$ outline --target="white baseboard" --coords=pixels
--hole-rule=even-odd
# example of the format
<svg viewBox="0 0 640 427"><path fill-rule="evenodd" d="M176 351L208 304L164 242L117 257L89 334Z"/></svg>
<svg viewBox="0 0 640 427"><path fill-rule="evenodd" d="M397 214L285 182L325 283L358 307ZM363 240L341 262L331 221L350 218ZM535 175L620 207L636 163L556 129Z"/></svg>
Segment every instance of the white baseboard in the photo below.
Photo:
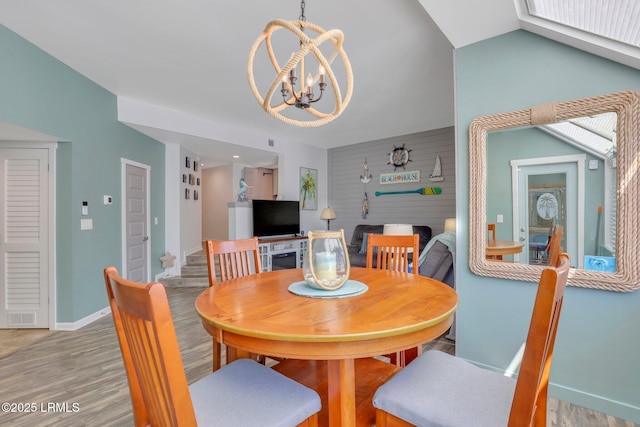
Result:
<svg viewBox="0 0 640 427"><path fill-rule="evenodd" d="M56 322L54 330L65 331L75 331L111 313L110 307L108 306L104 308L79 320L74 322Z"/></svg>
<svg viewBox="0 0 640 427"><path fill-rule="evenodd" d="M559 385L549 382L549 396L600 412L630 421L636 424L640 424L640 407L607 398L564 386Z"/></svg>

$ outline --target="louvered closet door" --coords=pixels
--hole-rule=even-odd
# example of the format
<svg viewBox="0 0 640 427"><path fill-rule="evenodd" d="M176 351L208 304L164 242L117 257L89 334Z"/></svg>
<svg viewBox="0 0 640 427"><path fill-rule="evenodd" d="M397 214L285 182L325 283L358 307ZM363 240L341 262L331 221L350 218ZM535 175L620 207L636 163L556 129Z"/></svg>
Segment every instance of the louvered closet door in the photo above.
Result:
<svg viewBox="0 0 640 427"><path fill-rule="evenodd" d="M2 222L0 232L0 328L49 328L48 301L48 217L48 149L0 149L0 174L2 181L0 188L0 218Z"/></svg>

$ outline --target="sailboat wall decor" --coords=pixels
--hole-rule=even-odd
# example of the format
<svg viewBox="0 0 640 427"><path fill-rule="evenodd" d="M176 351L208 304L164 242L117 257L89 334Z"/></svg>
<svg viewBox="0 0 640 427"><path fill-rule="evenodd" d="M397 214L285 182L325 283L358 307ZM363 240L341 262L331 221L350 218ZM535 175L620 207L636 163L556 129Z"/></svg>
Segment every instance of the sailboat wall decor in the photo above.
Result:
<svg viewBox="0 0 640 427"><path fill-rule="evenodd" d="M436 160L433 171L429 176L429 180L433 182L439 182L444 180L444 176L442 176L441 165L441 161L439 155L436 155Z"/></svg>

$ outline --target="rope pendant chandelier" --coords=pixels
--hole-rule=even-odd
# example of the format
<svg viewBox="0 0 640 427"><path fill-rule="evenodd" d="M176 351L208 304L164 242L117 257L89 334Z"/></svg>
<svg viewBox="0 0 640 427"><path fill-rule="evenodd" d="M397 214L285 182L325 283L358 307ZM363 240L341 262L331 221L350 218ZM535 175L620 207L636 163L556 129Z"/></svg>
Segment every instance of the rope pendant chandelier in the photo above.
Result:
<svg viewBox="0 0 640 427"><path fill-rule="evenodd" d="M351 99L353 88L353 75L349 60L343 48L344 34L338 29L327 31L316 25L307 22L304 13L305 1L301 0L301 14L298 21L289 21L278 19L269 22L252 47L249 55L248 68L248 79L252 92L265 111L274 117L288 124L303 127L317 127L328 123L338 117L344 110ZM256 54L264 41L268 57L275 71L276 75L264 98L260 93L254 78L254 63ZM281 29L288 30L299 43L299 50L294 52L282 68L277 61L272 42L272 34ZM347 86L343 97L331 65L338 54L343 62L347 80ZM335 102L333 112L325 113L315 109L315 104L321 99L328 85L332 89ZM309 120L300 120L283 115L282 112L290 106L309 113ZM315 77L310 73L305 77L305 58L308 54L314 57L318 65L318 72ZM331 43L334 49L328 60L319 48L323 42ZM309 37L305 31L317 33L315 38ZM274 97L278 89L282 98L281 103L278 96ZM319 95L314 94L316 81Z"/></svg>

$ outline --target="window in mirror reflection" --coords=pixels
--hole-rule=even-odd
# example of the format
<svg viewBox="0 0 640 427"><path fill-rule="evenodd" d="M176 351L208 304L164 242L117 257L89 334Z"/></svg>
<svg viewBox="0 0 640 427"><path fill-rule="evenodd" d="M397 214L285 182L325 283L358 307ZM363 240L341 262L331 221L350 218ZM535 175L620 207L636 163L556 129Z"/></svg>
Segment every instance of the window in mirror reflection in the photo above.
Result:
<svg viewBox="0 0 640 427"><path fill-rule="evenodd" d="M523 251L510 260L523 264L544 264L546 260L546 246L551 228L556 224L563 226L564 230L561 246L570 256L573 267L584 268L599 264L591 261L585 266L585 259L614 257L616 244L616 170L616 113L608 113L595 116L583 117L555 124L536 127L527 127L491 132L487 136L487 223L496 222L496 218L503 218L505 222L497 224L497 239L523 242ZM518 150L513 150L514 143L518 144Z"/></svg>

